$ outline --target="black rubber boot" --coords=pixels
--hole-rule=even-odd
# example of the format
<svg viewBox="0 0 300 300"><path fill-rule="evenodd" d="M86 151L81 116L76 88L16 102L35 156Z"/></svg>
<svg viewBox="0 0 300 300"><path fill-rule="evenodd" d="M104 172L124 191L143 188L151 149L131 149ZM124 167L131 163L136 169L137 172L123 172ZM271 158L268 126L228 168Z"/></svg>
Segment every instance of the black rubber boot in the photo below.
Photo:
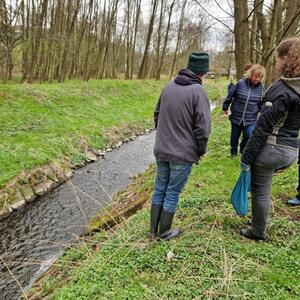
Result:
<svg viewBox="0 0 300 300"><path fill-rule="evenodd" d="M268 238L265 236L258 236L254 235L251 229L249 228L247 229L241 229L240 232L241 236L245 237L252 240L262 240L264 241Z"/></svg>
<svg viewBox="0 0 300 300"><path fill-rule="evenodd" d="M164 240L168 240L177 236L180 234L180 230L179 228L171 229L174 213L170 213L164 210L162 210L160 221L159 236L160 238Z"/></svg>
<svg viewBox="0 0 300 300"><path fill-rule="evenodd" d="M158 228L161 215L162 207L162 206L157 205L153 205L151 206L150 221L150 229L151 227L150 238L152 238L153 239L157 237L158 233Z"/></svg>

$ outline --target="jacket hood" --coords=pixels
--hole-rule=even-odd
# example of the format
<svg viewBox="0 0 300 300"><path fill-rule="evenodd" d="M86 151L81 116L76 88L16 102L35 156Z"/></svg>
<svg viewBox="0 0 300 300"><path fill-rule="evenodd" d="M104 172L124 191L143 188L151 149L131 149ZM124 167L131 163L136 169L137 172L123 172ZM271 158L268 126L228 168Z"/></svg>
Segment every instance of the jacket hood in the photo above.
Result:
<svg viewBox="0 0 300 300"><path fill-rule="evenodd" d="M300 96L300 77L293 78L289 78L281 77L281 80L287 85L296 93Z"/></svg>
<svg viewBox="0 0 300 300"><path fill-rule="evenodd" d="M194 73L190 70L186 69L181 69L183 70L180 70L176 78L175 79L175 83L181 85L187 85L198 84L202 84L202 80Z"/></svg>

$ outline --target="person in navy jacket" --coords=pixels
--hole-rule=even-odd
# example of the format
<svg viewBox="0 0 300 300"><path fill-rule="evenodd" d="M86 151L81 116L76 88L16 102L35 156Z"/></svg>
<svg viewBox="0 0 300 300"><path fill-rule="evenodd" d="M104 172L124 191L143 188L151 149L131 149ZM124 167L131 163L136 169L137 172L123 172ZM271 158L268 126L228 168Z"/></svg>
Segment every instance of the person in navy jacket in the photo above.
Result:
<svg viewBox="0 0 300 300"><path fill-rule="evenodd" d="M262 97L264 90L264 88L261 81L265 74L265 68L257 64L251 67L247 72L247 77L238 81L236 85L231 88L223 104L223 111L228 115L231 122L231 135L230 139L231 151L231 157L237 156L238 150L238 145L241 134L243 132L242 140L240 144L240 153L243 153L245 147L249 138L251 135L255 125L257 117L262 105Z"/></svg>

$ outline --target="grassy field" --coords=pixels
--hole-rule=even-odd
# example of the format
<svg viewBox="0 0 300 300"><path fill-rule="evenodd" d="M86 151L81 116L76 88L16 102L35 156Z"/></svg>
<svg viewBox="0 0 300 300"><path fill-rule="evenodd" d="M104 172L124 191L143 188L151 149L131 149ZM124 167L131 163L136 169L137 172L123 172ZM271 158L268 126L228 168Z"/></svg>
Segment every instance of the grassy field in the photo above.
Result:
<svg viewBox="0 0 300 300"><path fill-rule="evenodd" d="M229 202L229 196L239 172L239 158L230 159L228 142L230 129L228 120L218 108L213 115L213 129L209 144L209 151L199 164L194 166L191 176L181 198L174 225L183 228L183 233L179 238L166 242L151 241L147 238L149 229L149 205L153 189L155 170L153 166L123 193L118 200L125 201L126 195L148 194L148 206L108 232L103 230L91 237L87 237L79 246L71 248L27 295L29 299L146 299L300 299L299 273L300 267L300 236L299 209L286 206L286 200L294 195L297 178L296 166L274 176L274 186L272 196L272 211L269 232L270 242L257 242L244 239L238 233L240 227L245 227L248 219L236 216Z"/></svg>
<svg viewBox="0 0 300 300"><path fill-rule="evenodd" d="M136 133L152 127L152 117L154 108L160 92L166 81L158 81L150 80L146 81L104 80L100 81L92 80L88 82L71 81L60 84L56 83L46 84L14 84L0 85L0 188L8 181L25 170L29 170L43 165L55 159L66 157L70 158L76 165L80 165L85 159L85 150L90 148L99 149L109 147L115 142ZM218 98L225 92L226 82L216 83L211 80L207 80L207 87L211 101Z"/></svg>

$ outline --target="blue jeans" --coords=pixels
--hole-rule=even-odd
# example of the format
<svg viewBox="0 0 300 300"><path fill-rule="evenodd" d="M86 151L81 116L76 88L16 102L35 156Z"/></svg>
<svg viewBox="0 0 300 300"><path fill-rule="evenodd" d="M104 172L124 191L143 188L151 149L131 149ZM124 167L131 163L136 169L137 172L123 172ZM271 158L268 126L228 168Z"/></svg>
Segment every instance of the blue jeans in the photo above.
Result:
<svg viewBox="0 0 300 300"><path fill-rule="evenodd" d="M157 205L162 206L164 210L170 213L175 213L180 194L184 187L190 174L192 167L192 163L186 164L178 164L160 160L156 160L157 168L157 173L155 181L155 190L152 197L152 205Z"/></svg>
<svg viewBox="0 0 300 300"><path fill-rule="evenodd" d="M240 153L243 153L245 147L248 141L248 140L252 133L255 126L255 124L246 126L242 125L234 124L236 123L231 122L231 136L230 140L231 148L231 155L237 155L238 151L238 145L240 136L243 131L243 135L242 140L240 144Z"/></svg>

